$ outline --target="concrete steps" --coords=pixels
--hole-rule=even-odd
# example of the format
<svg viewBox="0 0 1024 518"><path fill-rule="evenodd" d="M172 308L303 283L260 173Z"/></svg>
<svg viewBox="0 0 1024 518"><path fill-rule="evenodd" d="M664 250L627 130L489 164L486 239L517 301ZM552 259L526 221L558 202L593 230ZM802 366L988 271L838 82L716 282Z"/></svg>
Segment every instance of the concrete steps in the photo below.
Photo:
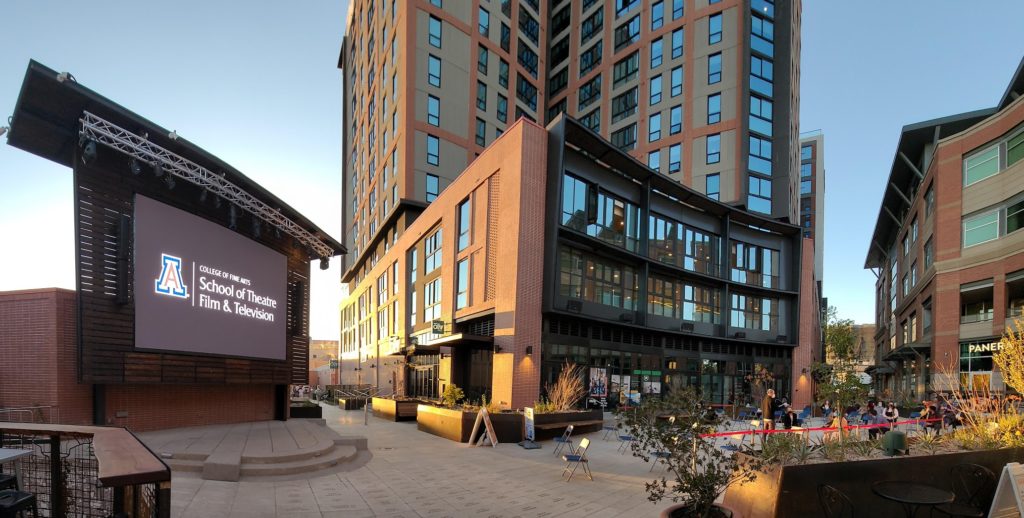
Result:
<svg viewBox="0 0 1024 518"><path fill-rule="evenodd" d="M245 476L262 476L285 475L300 473L308 473L333 467L341 463L353 460L359 452L353 446L337 446L324 455L300 460L271 463L243 463L240 468L240 475Z"/></svg>

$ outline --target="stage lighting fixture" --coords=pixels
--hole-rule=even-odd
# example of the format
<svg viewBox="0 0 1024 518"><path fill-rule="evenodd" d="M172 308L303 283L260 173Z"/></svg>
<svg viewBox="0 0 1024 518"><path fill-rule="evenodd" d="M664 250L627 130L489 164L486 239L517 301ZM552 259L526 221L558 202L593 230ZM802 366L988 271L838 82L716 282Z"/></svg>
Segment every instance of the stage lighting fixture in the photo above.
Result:
<svg viewBox="0 0 1024 518"><path fill-rule="evenodd" d="M175 187L176 183L172 175L167 175L165 179L165 182L169 190L173 190Z"/></svg>
<svg viewBox="0 0 1024 518"><path fill-rule="evenodd" d="M261 235L261 223L259 219L254 216L252 222L252 231L254 239L259 239Z"/></svg>
<svg viewBox="0 0 1024 518"><path fill-rule="evenodd" d="M216 196L214 200L214 205L217 209L221 208L222 200L220 196Z"/></svg>
<svg viewBox="0 0 1024 518"><path fill-rule="evenodd" d="M163 176L164 172L162 166L160 162L154 162L154 173L155 177L159 178Z"/></svg>
<svg viewBox="0 0 1024 518"><path fill-rule="evenodd" d="M96 142L92 140L89 140L85 143L81 158L84 164L91 164L95 162L97 155L97 146Z"/></svg>
<svg viewBox="0 0 1024 518"><path fill-rule="evenodd" d="M237 230L237 211L236 206L232 204L229 211L229 223L228 227L233 230Z"/></svg>
<svg viewBox="0 0 1024 518"><path fill-rule="evenodd" d="M275 238L280 239L281 237L281 233L279 228L275 226L274 228L274 232Z"/></svg>
<svg viewBox="0 0 1024 518"><path fill-rule="evenodd" d="M321 258L320 261L320 269L323 270L328 270L329 268L329 259L327 258Z"/></svg>
<svg viewBox="0 0 1024 518"><path fill-rule="evenodd" d="M209 192L208 190L204 188L201 192L199 200L200 200L200 203L205 203L208 197Z"/></svg>
<svg viewBox="0 0 1024 518"><path fill-rule="evenodd" d="M133 157L131 158L129 163L132 174L138 176L142 171L141 167L137 159Z"/></svg>

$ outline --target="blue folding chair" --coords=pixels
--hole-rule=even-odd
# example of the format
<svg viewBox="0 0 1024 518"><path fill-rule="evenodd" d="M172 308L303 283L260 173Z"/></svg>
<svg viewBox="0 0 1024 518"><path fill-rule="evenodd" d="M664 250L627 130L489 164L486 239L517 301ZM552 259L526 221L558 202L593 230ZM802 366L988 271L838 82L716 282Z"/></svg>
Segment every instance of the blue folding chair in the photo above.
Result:
<svg viewBox="0 0 1024 518"><path fill-rule="evenodd" d="M554 440L557 444L553 454L555 455L567 445L570 453L574 453L575 450L573 446L571 435L574 429L574 425L569 425L566 429L562 436L554 438Z"/></svg>
<svg viewBox="0 0 1024 518"><path fill-rule="evenodd" d="M625 454L628 449L628 445L635 439L632 435L625 434L627 435L618 435L618 440L619 438L620 443L617 449L621 454Z"/></svg>
<svg viewBox="0 0 1024 518"><path fill-rule="evenodd" d="M581 440L579 449L575 453L563 455L562 460L567 462L566 466L563 470L562 475L564 476L566 472L569 472L569 477L565 480L568 482L572 477L578 467L582 465L585 473L591 481L593 480L592 473L589 467L589 462L585 455L590 443L590 439L585 437ZM572 468L570 472L570 467Z"/></svg>

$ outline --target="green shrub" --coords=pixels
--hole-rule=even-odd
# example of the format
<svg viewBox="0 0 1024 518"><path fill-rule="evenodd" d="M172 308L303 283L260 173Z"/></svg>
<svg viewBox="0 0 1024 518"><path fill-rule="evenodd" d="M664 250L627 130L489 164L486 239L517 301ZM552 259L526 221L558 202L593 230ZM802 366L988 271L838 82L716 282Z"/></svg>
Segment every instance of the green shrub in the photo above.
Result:
<svg viewBox="0 0 1024 518"><path fill-rule="evenodd" d="M463 390L454 384L449 384L442 394L441 400L443 405L448 408L454 408L465 396Z"/></svg>

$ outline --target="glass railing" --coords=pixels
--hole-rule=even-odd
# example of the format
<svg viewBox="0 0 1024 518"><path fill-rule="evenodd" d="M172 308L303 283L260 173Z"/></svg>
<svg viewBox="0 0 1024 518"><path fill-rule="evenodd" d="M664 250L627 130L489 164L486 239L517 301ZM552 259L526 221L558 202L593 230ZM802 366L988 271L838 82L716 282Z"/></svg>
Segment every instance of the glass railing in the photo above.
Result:
<svg viewBox="0 0 1024 518"><path fill-rule="evenodd" d="M960 320L960 324L967 324L980 322L987 321L991 321L993 318L993 314L992 310L988 310L988 311L980 313L974 313L965 315L961 315Z"/></svg>

